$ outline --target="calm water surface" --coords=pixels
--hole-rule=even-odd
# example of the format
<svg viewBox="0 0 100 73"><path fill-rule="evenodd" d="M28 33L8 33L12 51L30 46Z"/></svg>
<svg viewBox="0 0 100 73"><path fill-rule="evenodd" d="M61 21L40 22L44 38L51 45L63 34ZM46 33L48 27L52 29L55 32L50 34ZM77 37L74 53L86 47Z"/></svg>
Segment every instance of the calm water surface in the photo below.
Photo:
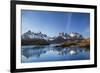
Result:
<svg viewBox="0 0 100 73"><path fill-rule="evenodd" d="M54 45L39 46L35 45L31 45L29 46L22 46L21 53L21 62L24 63L39 62L55 61L67 61L71 60L69 61L74 60L86 60L90 59L90 54L89 50L85 49L86 48L74 47L60 48L55 48Z"/></svg>

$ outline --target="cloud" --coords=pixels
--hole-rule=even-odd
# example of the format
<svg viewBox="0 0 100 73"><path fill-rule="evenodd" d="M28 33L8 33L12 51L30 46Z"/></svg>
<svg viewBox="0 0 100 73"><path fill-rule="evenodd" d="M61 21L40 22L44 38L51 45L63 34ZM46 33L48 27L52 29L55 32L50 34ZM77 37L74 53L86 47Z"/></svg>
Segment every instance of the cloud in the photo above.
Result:
<svg viewBox="0 0 100 73"><path fill-rule="evenodd" d="M71 22L72 14L73 13L68 13L68 17L66 29L67 32L70 31Z"/></svg>

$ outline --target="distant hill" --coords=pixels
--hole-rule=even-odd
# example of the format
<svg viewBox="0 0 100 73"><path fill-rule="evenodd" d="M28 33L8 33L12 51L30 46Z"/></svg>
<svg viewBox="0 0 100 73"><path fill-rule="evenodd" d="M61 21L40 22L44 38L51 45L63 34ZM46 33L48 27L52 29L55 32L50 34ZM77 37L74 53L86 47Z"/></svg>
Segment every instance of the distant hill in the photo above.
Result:
<svg viewBox="0 0 100 73"><path fill-rule="evenodd" d="M30 39L26 40L22 40L21 43L23 45L47 45L51 44L47 41L43 39Z"/></svg>

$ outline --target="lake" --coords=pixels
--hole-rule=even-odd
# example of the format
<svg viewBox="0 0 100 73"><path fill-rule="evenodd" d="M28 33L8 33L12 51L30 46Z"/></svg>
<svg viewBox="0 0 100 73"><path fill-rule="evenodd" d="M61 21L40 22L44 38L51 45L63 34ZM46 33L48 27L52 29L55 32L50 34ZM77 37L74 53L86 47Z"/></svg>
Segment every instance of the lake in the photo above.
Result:
<svg viewBox="0 0 100 73"><path fill-rule="evenodd" d="M42 62L57 61L65 61L80 60L89 60L90 58L90 51L85 48L81 48L76 46L77 47L73 47L61 48L53 47L56 45L52 44L54 45L34 45L22 46L21 51L21 63L27 63L38 62Z"/></svg>

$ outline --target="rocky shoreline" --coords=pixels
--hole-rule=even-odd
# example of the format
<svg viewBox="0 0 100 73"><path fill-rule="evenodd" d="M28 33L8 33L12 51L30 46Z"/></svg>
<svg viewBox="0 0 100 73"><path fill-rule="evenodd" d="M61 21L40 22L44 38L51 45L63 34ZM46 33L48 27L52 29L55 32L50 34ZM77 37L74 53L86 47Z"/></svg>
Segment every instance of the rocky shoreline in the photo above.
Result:
<svg viewBox="0 0 100 73"><path fill-rule="evenodd" d="M61 47L62 48L75 46L86 48L90 49L90 40L89 39L85 39L83 40L77 41L65 42L59 45L54 46L57 47Z"/></svg>

